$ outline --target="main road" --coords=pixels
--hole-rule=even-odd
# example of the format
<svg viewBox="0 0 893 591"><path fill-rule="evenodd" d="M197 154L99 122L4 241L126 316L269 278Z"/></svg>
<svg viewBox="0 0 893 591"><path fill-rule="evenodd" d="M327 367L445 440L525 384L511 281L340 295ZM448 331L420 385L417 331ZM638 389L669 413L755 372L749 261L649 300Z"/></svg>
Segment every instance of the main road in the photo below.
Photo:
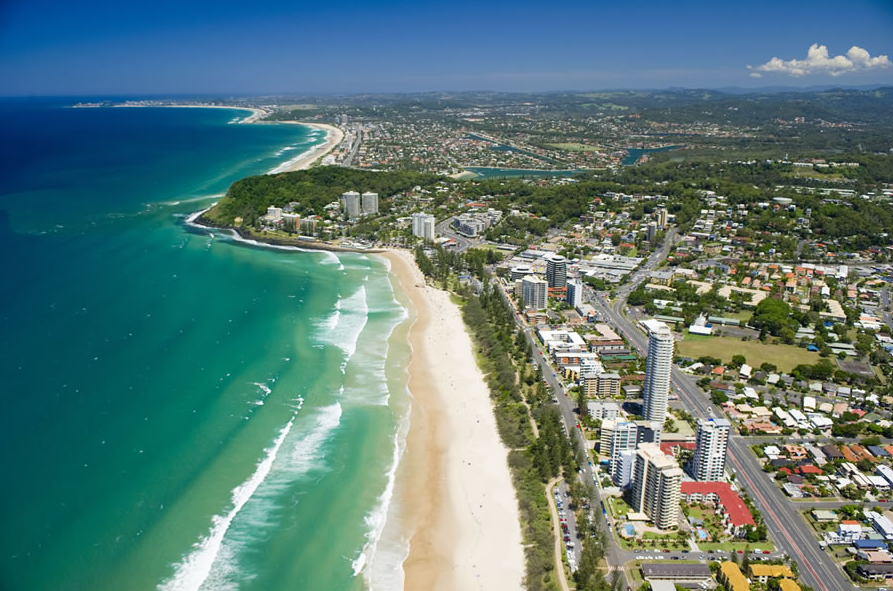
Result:
<svg viewBox="0 0 893 591"><path fill-rule="evenodd" d="M548 361L533 334L532 330L524 321L514 303L501 286L497 289L515 313L515 320L520 330L524 332L533 352L533 362L539 367L546 382L553 392L560 415L569 437L578 442L581 449L586 450L586 443L579 428L573 409L574 402L569 396ZM622 573L625 587L631 585L629 577L622 567L628 559L615 543L609 524L601 510L602 500L596 485L596 476L587 452L587 461L579 464L580 475L584 483L592 483L595 497L590 507L597 524L607 535L609 542L605 550L609 569L617 569ZM582 541L575 538L575 553L578 559L582 550Z"/></svg>
<svg viewBox="0 0 893 591"><path fill-rule="evenodd" d="M816 539L799 513L799 507L785 497L765 474L757 460L748 447L747 441L733 434L729 440L728 465L731 471L737 475L739 484L747 489L764 516L764 521L773 538L787 554L798 561L800 566L800 575L807 584L820 591L839 591L856 589L849 580L830 560L819 547ZM714 406L692 377L673 366L671 381L681 400L696 418L718 417L722 415L720 410ZM644 354L647 348L647 337L627 320L623 312L626 300L622 295L611 306L599 295L591 295L591 300L613 325L626 336L632 346ZM620 291L627 293L635 284Z"/></svg>

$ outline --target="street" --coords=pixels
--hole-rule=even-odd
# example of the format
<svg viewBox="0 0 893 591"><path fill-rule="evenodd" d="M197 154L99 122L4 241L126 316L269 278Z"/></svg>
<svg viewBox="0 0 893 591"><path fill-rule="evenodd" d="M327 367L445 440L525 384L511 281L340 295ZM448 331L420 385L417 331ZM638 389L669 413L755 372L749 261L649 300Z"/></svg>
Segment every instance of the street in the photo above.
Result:
<svg viewBox="0 0 893 591"><path fill-rule="evenodd" d="M809 527L799 514L799 506L788 500L767 477L749 448L747 441L736 435L731 435L729 443L727 467L737 476L739 484L748 491L763 515L767 527L774 541L789 555L797 559L800 566L800 575L807 584L823 591L833 591L855 589L848 579L830 560L819 547L817 541ZM695 418L722 417L721 411L713 405L691 377L674 366L671 381L682 401ZM593 300L597 307L617 330L626 336L630 343L644 355L647 348L647 337L627 320L622 312L624 301L621 297L610 306L600 297L596 295Z"/></svg>

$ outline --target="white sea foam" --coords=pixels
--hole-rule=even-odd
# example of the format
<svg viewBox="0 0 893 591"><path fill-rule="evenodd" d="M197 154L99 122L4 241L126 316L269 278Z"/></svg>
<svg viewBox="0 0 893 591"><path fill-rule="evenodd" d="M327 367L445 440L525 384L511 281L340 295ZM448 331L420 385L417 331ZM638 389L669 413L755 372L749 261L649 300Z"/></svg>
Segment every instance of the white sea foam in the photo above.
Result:
<svg viewBox="0 0 893 591"><path fill-rule="evenodd" d="M275 462L269 475L256 490L245 508L239 516L239 520L223 541L204 580L203 588L221 591L239 588L238 580L252 579L253 574L240 571L238 562L239 552L253 541L258 532L278 525L275 515L282 498L282 493L300 479L325 468L323 448L339 425L342 414L342 407L337 403L317 409L317 413L306 418L314 421L313 426L300 424L295 431L296 435L289 438Z"/></svg>
<svg viewBox="0 0 893 591"><path fill-rule="evenodd" d="M329 251L319 251L320 253L324 253L326 256L318 263L324 265L329 265L342 264L339 258L335 252Z"/></svg>
<svg viewBox="0 0 893 591"><path fill-rule="evenodd" d="M394 448L391 465L388 471L386 486L373 508L365 517L365 522L370 529L365 536L367 540L359 555L352 563L354 577L362 573L367 586L371 591L404 589L404 575L402 566L409 552L409 540L404 537L402 523L396 523L396 516L390 513L394 490L397 470L406 446L406 438L409 427L409 407L400 419L394 437ZM385 528L390 524L391 537L383 539Z"/></svg>
<svg viewBox="0 0 893 591"><path fill-rule="evenodd" d="M206 580L219 553L226 533L235 518L269 474L279 451L294 423L297 411L282 429L271 447L267 449L264 458L260 461L251 477L232 491L232 507L226 515L215 515L212 519L212 525L208 535L193 546L194 550L176 565L174 575L157 587L162 591L197 591Z"/></svg>
<svg viewBox="0 0 893 591"><path fill-rule="evenodd" d="M342 374L345 370L346 365L355 352L358 339L368 320L368 307L366 297L366 291L363 285L358 290L346 298L340 298L336 306L336 310L327 318L326 325L327 330L321 331L317 338L321 342L339 347L345 354L345 358L342 364ZM333 324L327 324L332 321L334 316L335 320Z"/></svg>

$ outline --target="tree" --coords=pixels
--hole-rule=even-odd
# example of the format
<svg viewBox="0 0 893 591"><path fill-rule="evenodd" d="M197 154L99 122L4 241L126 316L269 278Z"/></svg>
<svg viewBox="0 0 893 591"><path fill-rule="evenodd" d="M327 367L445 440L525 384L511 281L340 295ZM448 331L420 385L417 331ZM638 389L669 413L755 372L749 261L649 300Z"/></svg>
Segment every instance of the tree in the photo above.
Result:
<svg viewBox="0 0 893 591"><path fill-rule="evenodd" d="M792 329L790 316L791 312L789 304L780 299L770 298L766 298L758 304L755 310L750 322L755 328L759 330L765 327L772 335L779 336L782 330L786 328Z"/></svg>
<svg viewBox="0 0 893 591"><path fill-rule="evenodd" d="M735 368L739 368L746 363L746 359L744 355L738 354L732 356L731 363L731 367Z"/></svg>

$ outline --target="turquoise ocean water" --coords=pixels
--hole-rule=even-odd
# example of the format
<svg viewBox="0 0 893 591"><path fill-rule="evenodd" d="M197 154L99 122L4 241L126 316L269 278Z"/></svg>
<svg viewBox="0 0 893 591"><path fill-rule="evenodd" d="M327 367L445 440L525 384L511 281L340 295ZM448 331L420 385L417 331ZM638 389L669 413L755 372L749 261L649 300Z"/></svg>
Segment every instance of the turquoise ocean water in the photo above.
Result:
<svg viewBox="0 0 893 591"><path fill-rule="evenodd" d="M33 102L0 102L0 128L4 137L0 179L0 252L3 282L0 292L0 455L5 484L0 487L0 588L10 590L362 589L370 572L380 572L378 588L399 588L400 540L380 539L405 427L406 311L395 298L384 261L373 256L276 250L240 244L224 233L189 227L184 216L210 205L235 179L267 171L323 140L322 133L299 125L238 125L247 112L215 109L69 109Z"/></svg>

